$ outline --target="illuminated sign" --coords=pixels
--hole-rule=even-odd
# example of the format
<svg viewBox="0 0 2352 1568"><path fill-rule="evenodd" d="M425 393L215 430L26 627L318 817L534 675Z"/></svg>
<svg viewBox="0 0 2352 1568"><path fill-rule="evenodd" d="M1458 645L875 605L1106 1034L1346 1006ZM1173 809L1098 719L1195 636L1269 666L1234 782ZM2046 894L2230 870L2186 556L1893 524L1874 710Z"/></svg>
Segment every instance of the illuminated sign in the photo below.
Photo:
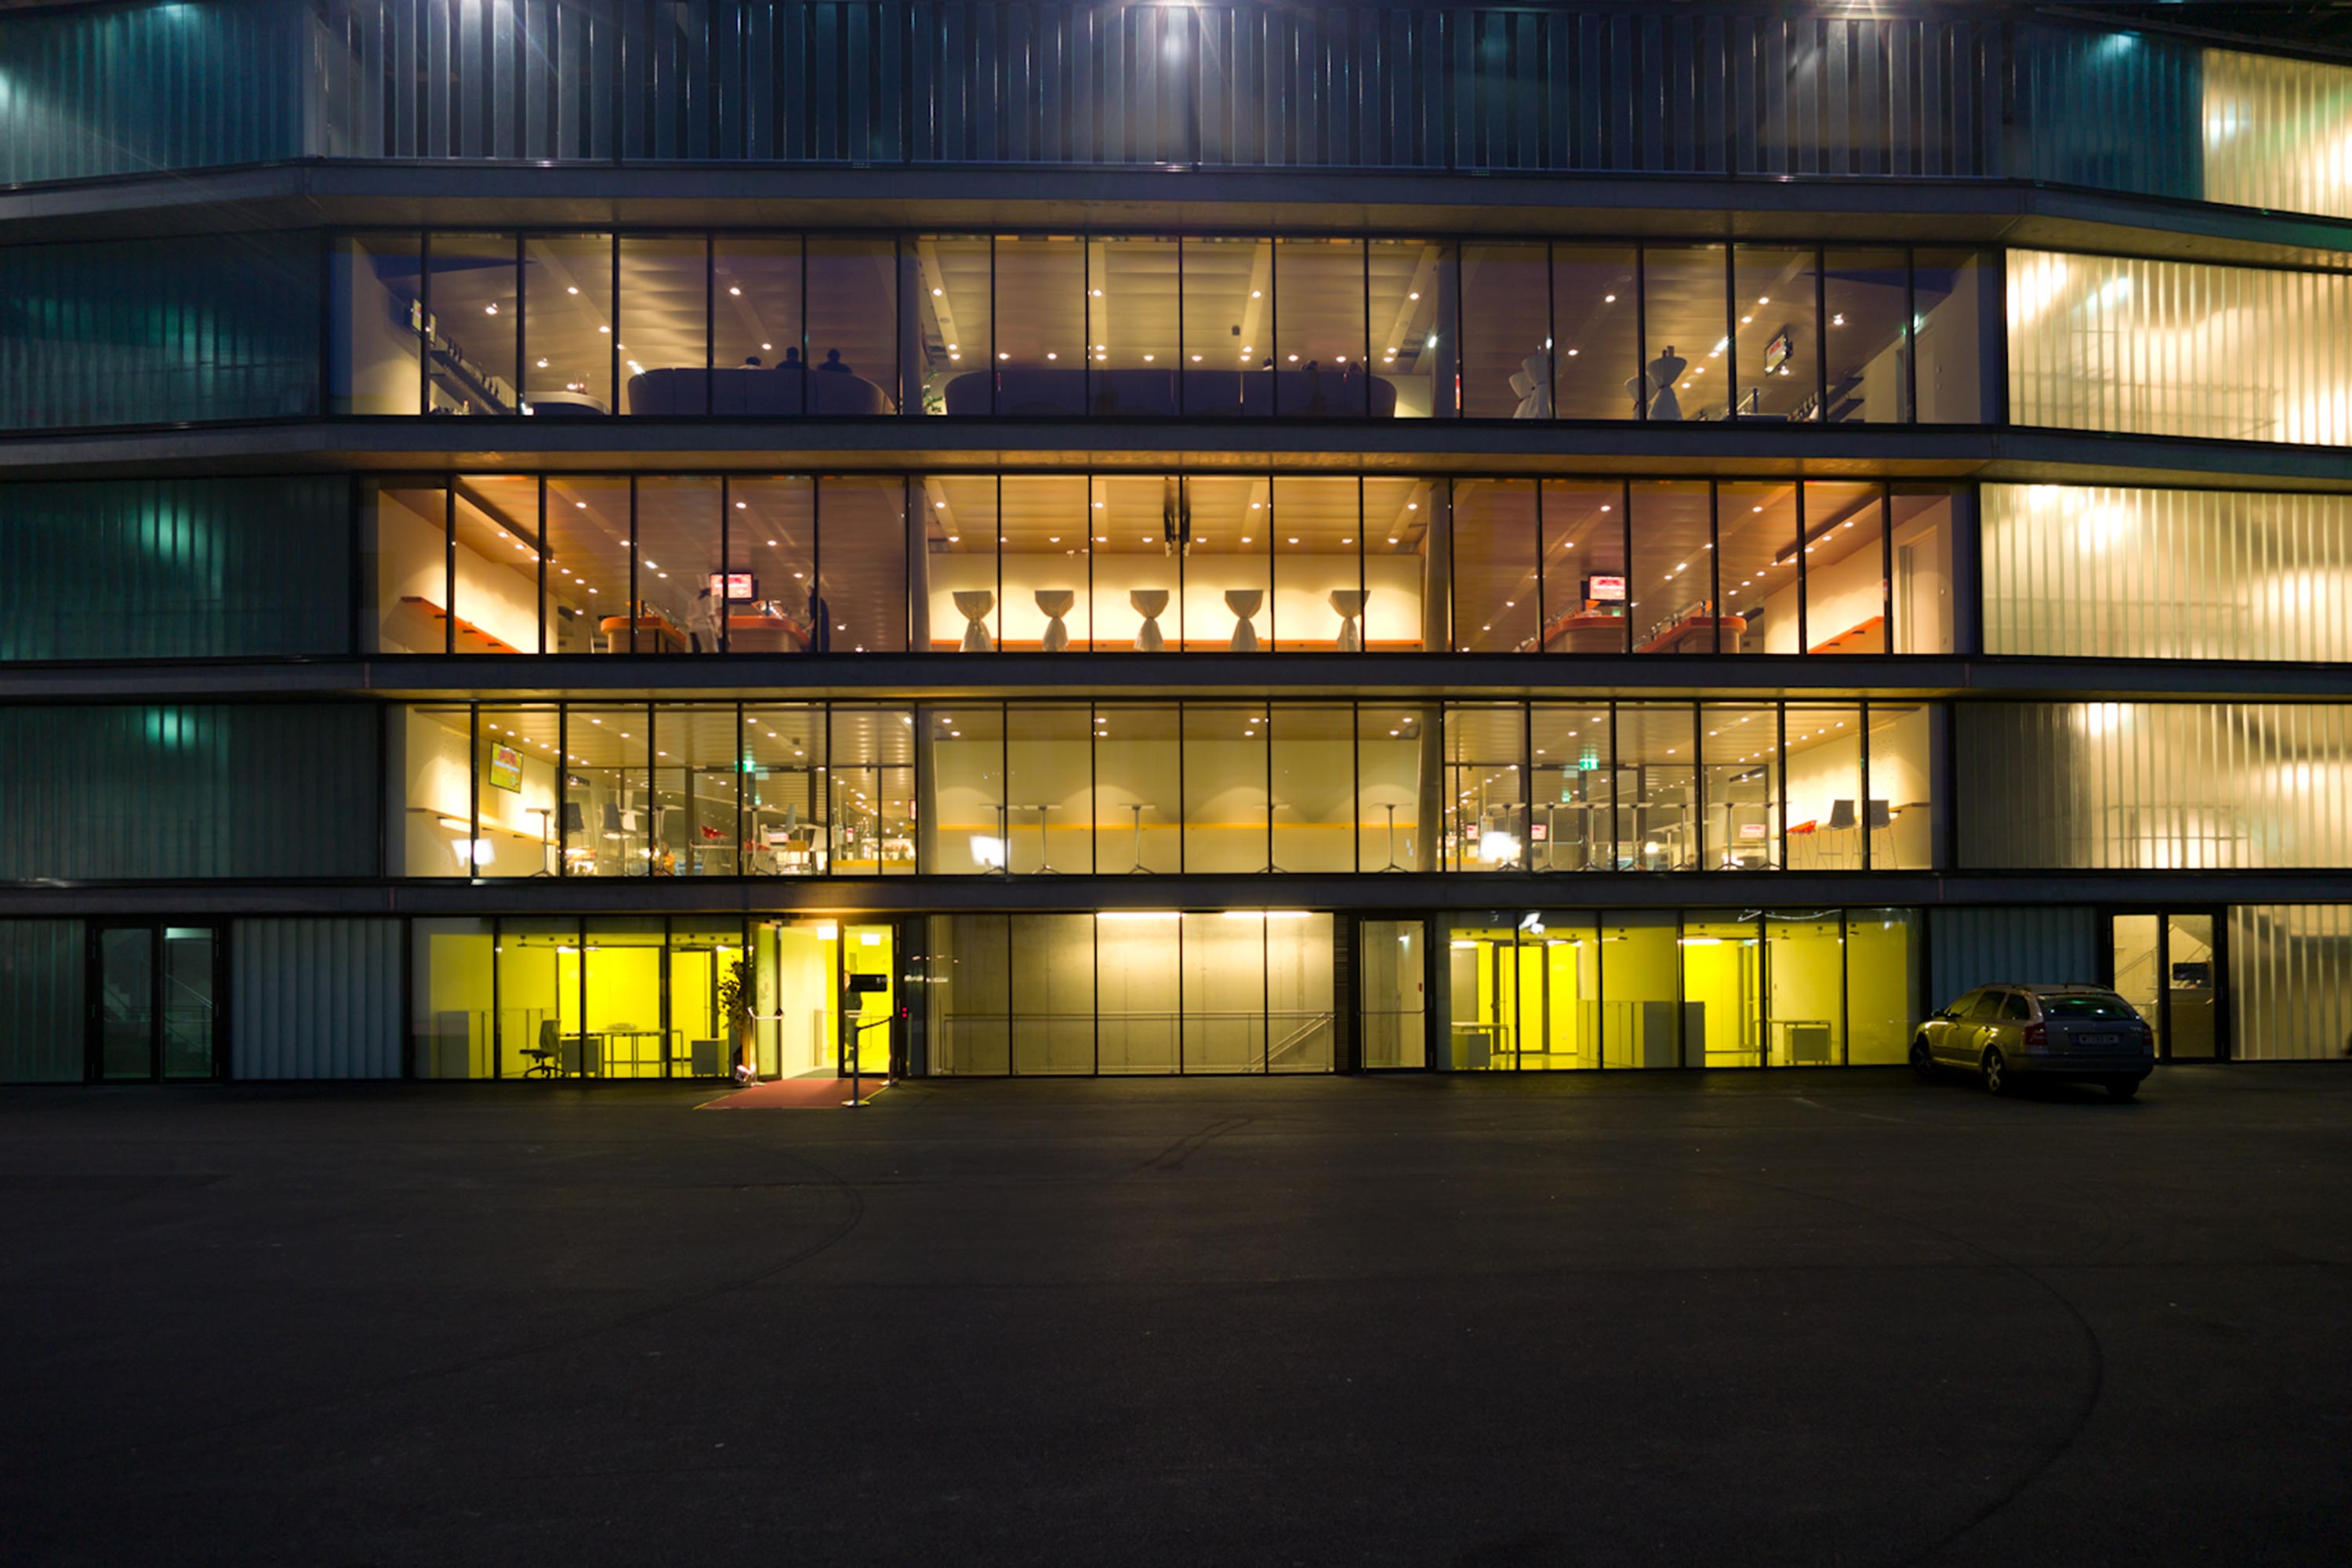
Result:
<svg viewBox="0 0 2352 1568"><path fill-rule="evenodd" d="M1777 373L1790 357L1791 344L1787 330L1784 329L1766 344L1763 362L1764 373L1769 375Z"/></svg>
<svg viewBox="0 0 2352 1568"><path fill-rule="evenodd" d="M487 781L494 787L519 793L521 787L523 759L519 749L502 744L493 746Z"/></svg>
<svg viewBox="0 0 2352 1568"><path fill-rule="evenodd" d="M1627 579L1622 575L1596 575L1586 577L1584 597L1589 601L1599 603L1624 603L1627 598Z"/></svg>
<svg viewBox="0 0 2352 1568"><path fill-rule="evenodd" d="M751 573L709 574L706 590L712 596L732 601L750 601L757 598L756 580Z"/></svg>

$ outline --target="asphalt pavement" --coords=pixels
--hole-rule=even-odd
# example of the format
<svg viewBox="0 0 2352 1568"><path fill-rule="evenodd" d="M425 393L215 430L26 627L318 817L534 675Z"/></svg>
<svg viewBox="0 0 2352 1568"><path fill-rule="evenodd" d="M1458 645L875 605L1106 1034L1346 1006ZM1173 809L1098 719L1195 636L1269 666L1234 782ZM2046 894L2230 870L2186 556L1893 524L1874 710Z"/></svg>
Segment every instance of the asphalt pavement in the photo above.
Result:
<svg viewBox="0 0 2352 1568"><path fill-rule="evenodd" d="M1891 1071L911 1084L855 1110L709 1111L709 1090L526 1085L22 1089L0 1097L0 1555L11 1563L2342 1563L2352 1559L2352 1066L2166 1068L2130 1106L2066 1089L2012 1100Z"/></svg>

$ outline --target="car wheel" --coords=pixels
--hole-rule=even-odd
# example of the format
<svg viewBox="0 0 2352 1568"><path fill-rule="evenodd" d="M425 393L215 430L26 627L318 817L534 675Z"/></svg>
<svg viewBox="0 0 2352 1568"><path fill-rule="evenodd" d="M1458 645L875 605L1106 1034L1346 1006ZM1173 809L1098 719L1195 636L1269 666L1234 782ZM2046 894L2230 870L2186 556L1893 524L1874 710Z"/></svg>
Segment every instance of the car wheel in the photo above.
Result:
<svg viewBox="0 0 2352 1568"><path fill-rule="evenodd" d="M2009 1093L2012 1086L2002 1056L1997 1048L1987 1050L1982 1059L1981 1068L1984 1084L1987 1089L1997 1096Z"/></svg>
<svg viewBox="0 0 2352 1568"><path fill-rule="evenodd" d="M1925 1037L1917 1037L1912 1043L1909 1054L1909 1064L1916 1075L1923 1079L1931 1079L1935 1076L1936 1067L1928 1044Z"/></svg>
<svg viewBox="0 0 2352 1568"><path fill-rule="evenodd" d="M2110 1098L2117 1101L2128 1101L2135 1099L2140 1088L2140 1079L2112 1081L2106 1087Z"/></svg>

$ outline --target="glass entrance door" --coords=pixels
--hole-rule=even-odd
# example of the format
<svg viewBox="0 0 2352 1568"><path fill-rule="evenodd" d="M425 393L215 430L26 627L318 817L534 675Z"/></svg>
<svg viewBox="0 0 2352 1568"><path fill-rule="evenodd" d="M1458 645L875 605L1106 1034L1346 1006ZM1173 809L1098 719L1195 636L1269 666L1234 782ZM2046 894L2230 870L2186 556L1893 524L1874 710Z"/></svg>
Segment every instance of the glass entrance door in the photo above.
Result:
<svg viewBox="0 0 2352 1568"><path fill-rule="evenodd" d="M207 1079L216 1076L216 1056L219 942L214 927L139 924L97 928L93 1019L98 1076L110 1082Z"/></svg>
<svg viewBox="0 0 2352 1568"><path fill-rule="evenodd" d="M2216 947L2216 916L2210 910L2115 915L2111 919L2111 982L2113 988L2138 1011L2155 1033L2158 1058L2178 1060L2214 1060L2221 1053L2221 967Z"/></svg>

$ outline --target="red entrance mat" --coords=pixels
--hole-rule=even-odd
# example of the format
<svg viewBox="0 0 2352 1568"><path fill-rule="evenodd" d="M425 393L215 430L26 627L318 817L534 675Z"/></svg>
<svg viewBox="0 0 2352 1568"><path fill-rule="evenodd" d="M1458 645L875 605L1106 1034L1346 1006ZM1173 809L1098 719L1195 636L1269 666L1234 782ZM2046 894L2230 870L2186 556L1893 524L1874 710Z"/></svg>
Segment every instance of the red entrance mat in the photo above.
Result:
<svg viewBox="0 0 2352 1568"><path fill-rule="evenodd" d="M801 1109L842 1108L850 1096L851 1079L820 1077L781 1079L755 1085L702 1103L698 1109ZM888 1086L882 1078L866 1078L859 1080L859 1087L868 1100Z"/></svg>

